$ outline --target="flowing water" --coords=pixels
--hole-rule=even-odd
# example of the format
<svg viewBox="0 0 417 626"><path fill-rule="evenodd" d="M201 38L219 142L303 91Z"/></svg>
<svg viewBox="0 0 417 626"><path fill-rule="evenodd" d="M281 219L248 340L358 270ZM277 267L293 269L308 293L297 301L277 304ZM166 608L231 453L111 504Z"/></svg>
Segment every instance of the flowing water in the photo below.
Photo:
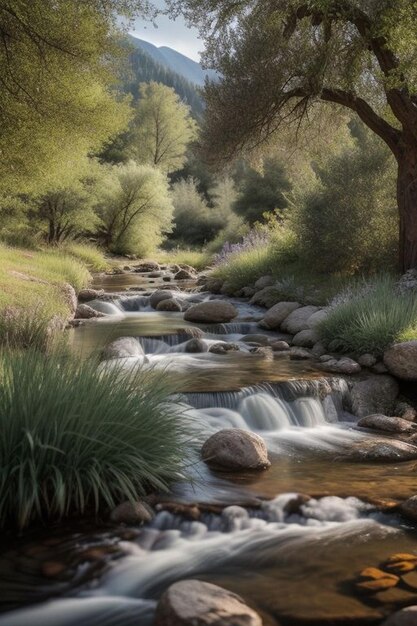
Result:
<svg viewBox="0 0 417 626"><path fill-rule="evenodd" d="M348 455L352 446L371 436L355 427L355 419L349 413L349 388L344 379L323 380L311 365L291 360L284 354L276 354L273 360L251 353L245 335L263 333L270 339L280 335L259 330L257 323L263 311L236 300L239 316L235 323L213 326L189 325L179 313L158 313L151 308L148 293L162 284L133 274L99 279L96 284L115 294L110 300L90 303L109 317L90 321L71 331L74 350L83 357L99 350L117 336L135 336L147 355L140 360L140 366L162 368L178 381L178 395L173 397L196 440L202 443L214 432L231 426L259 433L266 441L272 465L268 472L235 474L212 471L197 458L189 471L191 482L174 484L170 493L160 499L159 511L150 525L134 528L76 522L47 530L35 529L21 538L4 537L0 562L1 607L0 626L73 626L80 624L103 626L151 625L158 597L174 581L194 577L216 583L241 595L261 614L265 625L381 624L395 605L357 595L353 583L359 571L368 566L375 566L395 552L417 553L416 529L388 507L389 501L414 496L417 484L415 463L371 464L354 462ZM221 342L236 342L241 351L219 355L211 353L187 354L185 343L196 336L208 345ZM194 302L211 297L191 290L180 296ZM126 358L124 367L136 367L139 360ZM133 287L145 290L138 294L125 291Z"/></svg>

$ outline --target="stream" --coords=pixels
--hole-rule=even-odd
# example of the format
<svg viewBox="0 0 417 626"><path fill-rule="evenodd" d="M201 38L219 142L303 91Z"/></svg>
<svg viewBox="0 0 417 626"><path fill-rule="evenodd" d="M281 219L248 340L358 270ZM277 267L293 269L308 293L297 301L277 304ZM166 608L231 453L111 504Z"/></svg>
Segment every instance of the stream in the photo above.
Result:
<svg viewBox="0 0 417 626"><path fill-rule="evenodd" d="M20 537L3 537L0 546L0 626L147 626L151 626L158 598L171 583L190 577L212 582L241 595L262 617L264 626L379 624L401 604L391 597L379 598L357 594L354 584L359 572L368 566L376 567L394 553L417 553L416 527L391 510L387 503L416 495L416 463L362 463L348 457L351 446L371 435L355 428L355 419L346 408L347 381L336 378L325 379L308 361L291 361L286 353L274 353L273 360L251 352L245 336L263 333L267 339L282 339L280 333L261 330L257 324L264 310L240 300L232 300L240 314L231 324L198 325L183 321L183 313L154 311L149 302L150 292L168 284L137 273L96 277L93 287L116 295L88 303L108 316L86 322L70 331L73 351L84 359L118 337L136 337L147 354L140 365L164 370L176 381L177 394L171 401L181 405L195 439L201 444L212 434L224 428L240 428L260 434L266 442L272 466L267 472L215 473L197 458L189 471L192 481L172 485L171 493L160 499L184 507L160 509L151 523L141 527L117 527L106 522L72 521L47 529L34 529ZM222 354L185 352L185 343L194 336L210 345L233 341L241 351ZM214 297L198 291L194 282L180 282L181 297L193 303ZM191 515L195 503L202 505L200 515ZM136 367L135 359L128 359L125 367ZM311 499L296 496L307 493Z"/></svg>

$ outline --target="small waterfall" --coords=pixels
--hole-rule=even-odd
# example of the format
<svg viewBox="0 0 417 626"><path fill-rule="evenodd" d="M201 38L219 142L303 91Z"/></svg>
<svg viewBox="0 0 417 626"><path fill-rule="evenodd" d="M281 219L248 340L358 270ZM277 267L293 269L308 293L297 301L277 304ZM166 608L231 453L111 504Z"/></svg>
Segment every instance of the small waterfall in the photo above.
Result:
<svg viewBox="0 0 417 626"><path fill-rule="evenodd" d="M151 311L153 310L150 304L150 296L141 295L137 295L133 296L119 297L118 302L122 310L128 312Z"/></svg>
<svg viewBox="0 0 417 626"><path fill-rule="evenodd" d="M146 354L160 354L172 352L172 347L180 346L193 338L200 338L202 334L201 332L194 332L195 329L181 329L181 332L176 334L158 335L150 337L149 336L145 337L139 336L137 338L140 342Z"/></svg>
<svg viewBox="0 0 417 626"><path fill-rule="evenodd" d="M233 334L238 335L255 334L259 334L260 330L258 324L255 322L232 322L230 323L218 324L204 325L203 328L204 331L210 334L217 335L229 335ZM267 334L263 329L261 334Z"/></svg>

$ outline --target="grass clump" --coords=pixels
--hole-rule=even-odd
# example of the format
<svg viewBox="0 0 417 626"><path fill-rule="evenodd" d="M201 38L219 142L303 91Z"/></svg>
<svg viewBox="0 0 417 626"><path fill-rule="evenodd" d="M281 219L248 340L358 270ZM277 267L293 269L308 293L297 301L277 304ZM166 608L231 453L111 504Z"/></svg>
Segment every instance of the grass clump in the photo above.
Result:
<svg viewBox="0 0 417 626"><path fill-rule="evenodd" d="M369 282L363 282L348 290L332 303L332 309L329 315L318 327L321 339L335 350L346 352L354 352L358 354L369 352L376 355L381 355L389 345L398 341L417 338L417 297L411 293L399 293L392 278L384 276Z"/></svg>
<svg viewBox="0 0 417 626"><path fill-rule="evenodd" d="M92 244L79 242L69 242L63 247L63 251L85 264L90 271L97 272L104 271L109 268L109 264L101 250Z"/></svg>
<svg viewBox="0 0 417 626"><path fill-rule="evenodd" d="M195 268L196 270L201 271L205 269L212 263L213 255L204 251L182 250L177 250L175 251L165 252L157 256L161 263L178 264L178 265L185 264L189 265Z"/></svg>
<svg viewBox="0 0 417 626"><path fill-rule="evenodd" d="M35 521L58 520L66 516L96 513L115 506L126 499L132 500L152 490L165 490L172 481L183 477L183 470L188 458L189 444L185 423L178 411L167 399L170 391L164 375L139 370L122 372L117 367L100 372L95 361L80 362L57 355L45 356L37 352L29 351L25 353L1 353L0 358L0 425L2 436L0 442L0 525L10 524L22 528Z"/></svg>

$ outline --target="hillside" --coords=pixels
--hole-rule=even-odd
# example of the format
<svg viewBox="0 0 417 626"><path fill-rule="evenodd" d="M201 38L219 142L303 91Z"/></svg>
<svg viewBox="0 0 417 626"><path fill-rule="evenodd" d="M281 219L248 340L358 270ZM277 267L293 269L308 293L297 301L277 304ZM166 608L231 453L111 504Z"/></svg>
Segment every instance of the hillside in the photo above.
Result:
<svg viewBox="0 0 417 626"><path fill-rule="evenodd" d="M135 99L138 97L138 86L142 82L156 81L173 88L183 101L189 105L195 117L199 117L202 115L204 108L203 100L196 82L191 82L185 78L183 72L177 71L168 66L168 63L163 61L163 54L158 55L154 52L160 50L152 45L137 39L133 37L129 36L129 43L133 48L130 58L130 71L124 78L124 87L126 91L132 94ZM184 59L197 66L203 71L198 64L182 55L178 54L178 67L183 68L186 64ZM171 52L172 64L174 66L174 60L175 51L165 48Z"/></svg>

